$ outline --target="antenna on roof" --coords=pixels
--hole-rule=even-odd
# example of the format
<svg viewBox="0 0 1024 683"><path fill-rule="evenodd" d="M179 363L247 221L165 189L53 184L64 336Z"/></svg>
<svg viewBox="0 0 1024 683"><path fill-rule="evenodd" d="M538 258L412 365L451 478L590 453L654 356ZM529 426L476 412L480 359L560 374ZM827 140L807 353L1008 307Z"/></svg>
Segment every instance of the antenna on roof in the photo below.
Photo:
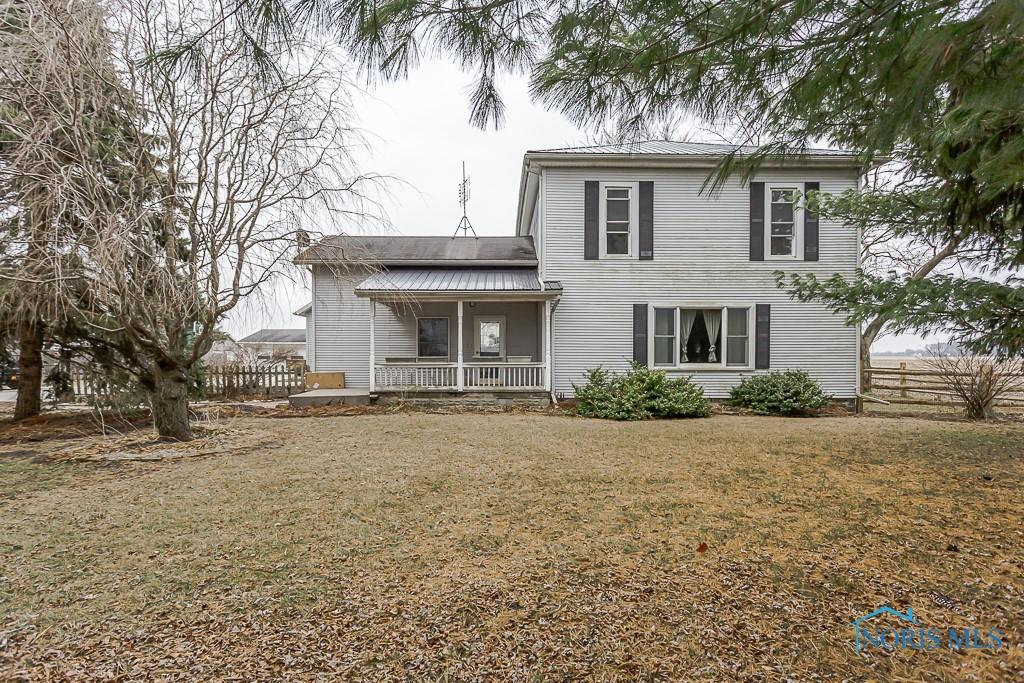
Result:
<svg viewBox="0 0 1024 683"><path fill-rule="evenodd" d="M467 204L470 198L470 181L465 172L465 163L463 160L462 165L462 180L459 185L459 202L462 208L462 217L451 239L453 239L458 236L461 229L463 236L468 236L469 232L473 233L474 239L478 237L467 215Z"/></svg>

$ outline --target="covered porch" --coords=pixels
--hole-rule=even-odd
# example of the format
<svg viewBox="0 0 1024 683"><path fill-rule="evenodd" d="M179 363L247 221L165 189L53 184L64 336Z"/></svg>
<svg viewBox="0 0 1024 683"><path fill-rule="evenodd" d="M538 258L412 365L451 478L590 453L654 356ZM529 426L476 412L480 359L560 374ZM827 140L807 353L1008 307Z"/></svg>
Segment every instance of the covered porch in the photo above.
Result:
<svg viewBox="0 0 1024 683"><path fill-rule="evenodd" d="M359 285L355 293L370 300L370 393L397 392L551 392L551 315L561 289L558 283L541 283L535 270L462 269L394 270L375 274Z"/></svg>

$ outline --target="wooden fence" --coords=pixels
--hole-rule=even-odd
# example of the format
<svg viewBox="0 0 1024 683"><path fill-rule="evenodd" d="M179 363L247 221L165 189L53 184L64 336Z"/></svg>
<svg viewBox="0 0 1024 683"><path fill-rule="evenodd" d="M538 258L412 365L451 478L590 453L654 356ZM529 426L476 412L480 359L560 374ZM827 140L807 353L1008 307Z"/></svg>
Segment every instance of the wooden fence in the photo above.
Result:
<svg viewBox="0 0 1024 683"><path fill-rule="evenodd" d="M303 368L280 365L268 368L249 366L234 365L206 367L206 397L211 398L281 398L305 391L305 372Z"/></svg>
<svg viewBox="0 0 1024 683"><path fill-rule="evenodd" d="M261 367L238 365L225 366L206 366L205 398L241 399L282 398L305 391L305 368L290 366ZM97 397L108 399L124 391L123 387L114 387L100 375L75 366L70 372L72 387L77 401Z"/></svg>
<svg viewBox="0 0 1024 683"><path fill-rule="evenodd" d="M949 374L932 369L909 369L906 362L900 362L899 367L873 367L864 369L862 387L865 393L895 404L940 405L960 406L962 402L949 388L943 377ZM1017 381L1009 391L996 401L995 405L1003 407L1024 407L1024 374L1015 374L1010 376ZM965 372L958 376L967 376Z"/></svg>

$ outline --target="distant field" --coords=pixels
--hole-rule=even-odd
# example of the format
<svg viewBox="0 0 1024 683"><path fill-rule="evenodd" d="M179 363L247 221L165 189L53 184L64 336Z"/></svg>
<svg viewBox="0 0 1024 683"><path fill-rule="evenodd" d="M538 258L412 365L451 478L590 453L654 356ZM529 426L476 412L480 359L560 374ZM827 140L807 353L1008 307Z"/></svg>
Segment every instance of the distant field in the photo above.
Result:
<svg viewBox="0 0 1024 683"><path fill-rule="evenodd" d="M873 367L899 367L901 362L905 362L910 369L929 369L928 359L914 356L872 356L871 361Z"/></svg>

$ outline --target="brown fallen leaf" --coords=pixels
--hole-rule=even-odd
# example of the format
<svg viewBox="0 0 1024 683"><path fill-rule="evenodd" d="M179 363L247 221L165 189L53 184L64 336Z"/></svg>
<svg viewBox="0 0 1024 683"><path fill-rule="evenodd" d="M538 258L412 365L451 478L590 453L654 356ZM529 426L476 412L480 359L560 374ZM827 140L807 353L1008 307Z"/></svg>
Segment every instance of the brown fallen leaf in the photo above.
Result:
<svg viewBox="0 0 1024 683"><path fill-rule="evenodd" d="M703 553L707 551L708 550L708 546L706 542L701 542L696 549L698 553Z"/></svg>

